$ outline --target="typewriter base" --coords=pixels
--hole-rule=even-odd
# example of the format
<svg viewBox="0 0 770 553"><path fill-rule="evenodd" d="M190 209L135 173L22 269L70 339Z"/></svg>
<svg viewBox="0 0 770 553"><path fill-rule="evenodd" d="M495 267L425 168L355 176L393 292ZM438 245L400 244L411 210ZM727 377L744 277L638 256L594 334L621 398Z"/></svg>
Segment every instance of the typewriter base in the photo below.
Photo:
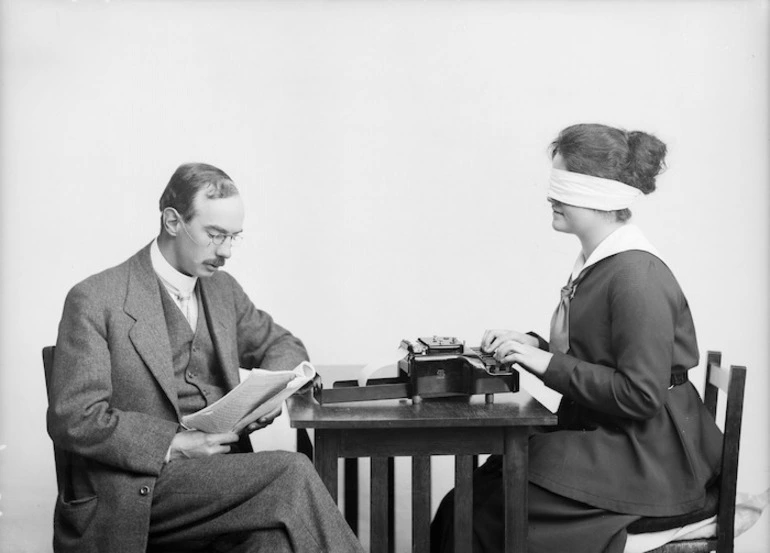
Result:
<svg viewBox="0 0 770 553"><path fill-rule="evenodd" d="M410 376L403 372L398 377L369 380L365 386L360 386L357 380L335 381L332 388L323 388L321 384L314 386L314 396L320 404L377 400L384 399L410 399L417 404L424 400L455 397L465 397L484 393L486 403L490 404L494 403L494 393L515 392L519 391L519 374L514 369L511 374L495 376L486 375L459 383L436 374L420 374L414 373Z"/></svg>

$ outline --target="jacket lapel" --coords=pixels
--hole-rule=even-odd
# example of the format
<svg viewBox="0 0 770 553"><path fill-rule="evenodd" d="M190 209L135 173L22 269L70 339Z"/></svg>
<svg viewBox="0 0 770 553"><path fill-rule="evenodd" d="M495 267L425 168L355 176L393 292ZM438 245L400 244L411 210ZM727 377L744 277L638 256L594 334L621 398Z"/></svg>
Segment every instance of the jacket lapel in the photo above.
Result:
<svg viewBox="0 0 770 553"><path fill-rule="evenodd" d="M167 396L179 416L179 411L172 362L172 355L162 303L159 284L150 259L150 248L149 244L130 260L127 296L123 310L136 321L129 333L129 337L136 350Z"/></svg>
<svg viewBox="0 0 770 553"><path fill-rule="evenodd" d="M216 276L205 278L200 278L198 282L210 332L228 390L232 389L240 383L239 369L239 362L237 356L237 344L233 344L233 340L236 336L236 329L231 328L233 324L232 309L232 296L224 292L215 282Z"/></svg>

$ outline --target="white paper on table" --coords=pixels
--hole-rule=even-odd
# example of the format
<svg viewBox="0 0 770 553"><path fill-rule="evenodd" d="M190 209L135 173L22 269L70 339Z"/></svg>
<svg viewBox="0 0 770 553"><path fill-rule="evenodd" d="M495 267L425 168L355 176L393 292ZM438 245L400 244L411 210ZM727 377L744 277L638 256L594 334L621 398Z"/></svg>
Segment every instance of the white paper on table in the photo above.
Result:
<svg viewBox="0 0 770 553"><path fill-rule="evenodd" d="M399 347L396 351L388 353L377 359L370 362L362 368L359 374L358 381L359 386L365 386L367 382L374 374L383 370L394 366L409 353L405 348Z"/></svg>

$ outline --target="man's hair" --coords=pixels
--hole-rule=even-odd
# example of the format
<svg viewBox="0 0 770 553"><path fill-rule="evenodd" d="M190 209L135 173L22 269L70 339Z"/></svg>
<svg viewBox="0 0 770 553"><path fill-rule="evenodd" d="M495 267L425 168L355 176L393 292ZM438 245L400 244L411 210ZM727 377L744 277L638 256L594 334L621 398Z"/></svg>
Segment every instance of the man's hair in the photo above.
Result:
<svg viewBox="0 0 770 553"><path fill-rule="evenodd" d="M189 221L195 214L194 200L200 191L207 199L227 198L239 194L238 190L228 175L220 169L211 165L202 163L187 163L179 166L171 177L159 201L159 206L161 213L168 207L174 208L180 215L184 221Z"/></svg>

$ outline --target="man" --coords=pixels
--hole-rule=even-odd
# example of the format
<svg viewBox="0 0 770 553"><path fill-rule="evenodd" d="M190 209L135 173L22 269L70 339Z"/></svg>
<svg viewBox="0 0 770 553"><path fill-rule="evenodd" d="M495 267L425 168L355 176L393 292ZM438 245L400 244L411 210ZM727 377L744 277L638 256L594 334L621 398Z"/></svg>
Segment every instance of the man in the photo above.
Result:
<svg viewBox="0 0 770 553"><path fill-rule="evenodd" d="M308 358L303 343L254 306L234 278L221 270L242 232L244 206L237 190L225 172L207 164L188 164L178 167L160 199L161 229L158 238L120 265L93 276L75 286L66 297L50 380L48 423L50 437L68 460L69 469L54 514L54 548L56 552L140 553L157 551L308 552L358 552L363 551L306 457L294 452L251 452L247 435L209 434L180 428L181 417L214 402L238 384L238 367L288 370ZM246 431L261 429L280 413L280 409L251 425Z"/></svg>

